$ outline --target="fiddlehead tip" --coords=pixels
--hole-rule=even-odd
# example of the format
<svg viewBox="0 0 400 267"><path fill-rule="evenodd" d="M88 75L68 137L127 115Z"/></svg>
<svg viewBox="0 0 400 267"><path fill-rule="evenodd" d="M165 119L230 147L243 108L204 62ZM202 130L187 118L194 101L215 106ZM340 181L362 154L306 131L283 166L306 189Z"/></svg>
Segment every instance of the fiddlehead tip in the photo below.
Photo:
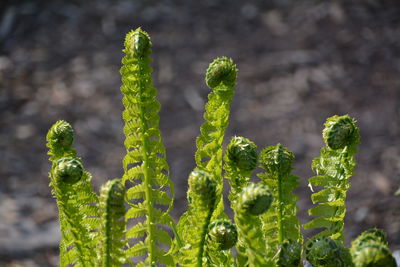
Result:
<svg viewBox="0 0 400 267"><path fill-rule="evenodd" d="M349 146L354 145L359 143L359 133L358 128L356 125L356 121L347 115L339 116L335 115L335 116L328 118L325 124L325 128L323 131L323 137L326 144L330 148L334 150L341 149L345 147L345 146Z"/></svg>
<svg viewBox="0 0 400 267"><path fill-rule="evenodd" d="M120 179L116 179L109 181L102 186L100 192L100 197L99 202L101 207L105 208L108 202L108 204L113 209L110 209L112 213L119 215L123 215L125 211L124 202L125 188L123 184Z"/></svg>
<svg viewBox="0 0 400 267"><path fill-rule="evenodd" d="M301 261L301 251L302 249L301 244L298 243L290 240L285 240L280 246L280 248L278 254L278 266L299 266Z"/></svg>
<svg viewBox="0 0 400 267"><path fill-rule="evenodd" d="M138 57L149 55L152 44L150 38L150 37L147 32L143 31L140 27L135 30L133 30L127 34L125 39L124 46L126 48L122 51L126 54L132 56L140 56Z"/></svg>
<svg viewBox="0 0 400 267"><path fill-rule="evenodd" d="M393 256L389 248L385 245L379 242L371 241L364 244L359 247L351 247L351 253L352 257L355 267L375 266L380 267L397 267L396 261Z"/></svg>
<svg viewBox="0 0 400 267"><path fill-rule="evenodd" d="M241 210L242 210L246 213L257 216L267 211L271 205L273 197L271 192L265 185L251 183L250 185L243 189L239 196L237 204Z"/></svg>
<svg viewBox="0 0 400 267"><path fill-rule="evenodd" d="M252 142L248 139L243 137L238 137L234 136L231 140L226 149L227 156L229 163L243 171L251 171L255 169L257 165L258 161L258 157L257 146Z"/></svg>
<svg viewBox="0 0 400 267"><path fill-rule="evenodd" d="M261 151L260 160L262 169L263 168L268 172L272 174L280 174L282 175L290 173L292 168L292 164L294 159L294 155L293 152L279 144L275 146L270 146L265 148Z"/></svg>
<svg viewBox="0 0 400 267"><path fill-rule="evenodd" d="M309 241L305 249L306 253L306 259L314 266L352 266L350 253L341 243L328 237L323 236Z"/></svg>
<svg viewBox="0 0 400 267"><path fill-rule="evenodd" d="M71 147L73 142L74 136L73 137L74 134L72 126L67 122L62 120L60 120L53 124L48 133L46 137L47 141L51 147L51 148L58 147L65 149L67 149Z"/></svg>
<svg viewBox="0 0 400 267"><path fill-rule="evenodd" d="M364 244L370 242L368 241L373 241L378 242L383 244L388 245L387 237L385 232L384 231L380 229L374 228L375 229L370 229L365 231L358 236L353 242L352 240L352 246L354 247L361 246Z"/></svg>
<svg viewBox="0 0 400 267"><path fill-rule="evenodd" d="M222 250L226 250L232 248L236 243L238 238L238 234L236 228L231 222L224 220L220 220L213 222L209 225L209 229L208 236L211 242L215 245L217 245L218 249Z"/></svg>
<svg viewBox="0 0 400 267"><path fill-rule="evenodd" d="M214 89L220 85L221 83L225 85L223 88L219 88L219 90L232 90L236 82L237 74L237 70L236 66L233 62L233 60L225 57L221 57L214 60L209 66L206 72L206 84L212 89Z"/></svg>
<svg viewBox="0 0 400 267"><path fill-rule="evenodd" d="M200 170L195 170L190 173L189 178L189 192L195 194L200 197L201 200L207 202L211 203L215 200L216 194L216 190L217 186L214 180L212 179L210 174L204 171Z"/></svg>
<svg viewBox="0 0 400 267"><path fill-rule="evenodd" d="M74 158L62 158L60 159L54 163L54 167L53 168L55 177L57 181L62 182L68 184L74 184L78 182L82 177L84 172L82 163L78 160Z"/></svg>

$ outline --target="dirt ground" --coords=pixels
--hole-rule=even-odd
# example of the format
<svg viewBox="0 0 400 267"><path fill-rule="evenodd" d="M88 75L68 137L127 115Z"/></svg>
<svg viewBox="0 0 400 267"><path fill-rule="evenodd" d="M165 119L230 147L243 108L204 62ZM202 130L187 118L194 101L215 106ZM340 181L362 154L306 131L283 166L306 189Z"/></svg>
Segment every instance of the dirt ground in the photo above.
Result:
<svg viewBox="0 0 400 267"><path fill-rule="evenodd" d="M45 136L50 126L58 119L68 120L76 131L75 145L87 168L93 175L96 189L105 181L122 175L122 158L124 154L121 113L122 109L119 72L123 39L128 30L141 26L151 35L153 43L154 84L159 90L159 100L162 104L160 125L177 194L173 217L178 218L185 208L186 177L194 166L195 139L202 121L203 106L209 91L204 82L205 69L215 56L232 57L239 69L238 83L232 108L230 125L226 136L240 135L252 139L260 148L280 142L296 154L294 173L301 177L299 213L302 223L308 222L307 210L311 204L307 178L313 175L310 168L312 158L317 157L323 144L321 133L325 119L330 116L348 114L357 119L362 138L359 150L357 173L352 179L352 187L348 193L346 225L347 243L364 230L376 226L387 231L392 250L400 248L400 200L394 194L400 183L400 2L387 0L308 1L304 0L246 1L219 0L189 1L130 1L126 0L76 1L19 1L2 1L0 12L0 266L58 266L57 245L60 237L56 206L48 187L48 173L50 166L46 153Z"/></svg>

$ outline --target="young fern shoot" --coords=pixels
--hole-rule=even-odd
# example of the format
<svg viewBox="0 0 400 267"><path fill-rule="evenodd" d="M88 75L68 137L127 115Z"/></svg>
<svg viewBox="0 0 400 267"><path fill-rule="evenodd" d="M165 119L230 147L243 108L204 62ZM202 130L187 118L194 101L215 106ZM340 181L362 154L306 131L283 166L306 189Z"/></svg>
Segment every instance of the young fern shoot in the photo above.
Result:
<svg viewBox="0 0 400 267"><path fill-rule="evenodd" d="M76 152L72 146L73 140L73 130L70 124L64 121L58 121L52 126L47 135L47 145L49 149L50 160L53 162L50 174L50 185L52 188L52 193L56 200L59 212L59 217L62 236L60 243L60 266L66 266L70 265L79 266L95 266L95 261L96 255L93 249L96 243L97 235L94 230L98 229L98 207L93 205L98 202L98 197L93 191L90 183L91 175L84 169L80 159L76 157Z"/></svg>
<svg viewBox="0 0 400 267"><path fill-rule="evenodd" d="M294 159L294 154L288 149L279 144L275 146L270 146L262 150L260 157L260 167L266 171L259 174L263 184L269 187L272 191L273 201L270 208L261 217L263 225L263 230L268 246L268 250L267 254L269 258L274 258L276 262L280 259L281 255L285 254L288 249L292 252L292 261L296 263L300 262L301 256L302 236L300 230L300 224L296 215L298 210L297 204L298 196L291 192L299 185L297 176L291 174L292 167L292 163ZM294 252L299 252L296 256ZM285 241L287 245L283 245Z"/></svg>
<svg viewBox="0 0 400 267"><path fill-rule="evenodd" d="M208 101L206 105L204 117L205 121L200 130L200 135L196 138L197 149L195 156L196 163L198 168L206 171L212 174L217 183L217 192L218 206L215 217L223 214L223 208L222 191L223 187L222 168L222 145L224 138L225 131L228 125L230 110L230 106L234 93L234 87L236 83L237 70L232 60L225 57L221 57L213 61L209 66L206 73L206 83L213 90L208 96Z"/></svg>
<svg viewBox="0 0 400 267"><path fill-rule="evenodd" d="M312 208L308 212L310 216L318 216L311 221L303 226L305 229L320 228L326 228L324 230L313 237L314 238L326 236L339 241L343 244L344 238L343 234L344 230L345 204L347 190L350 186L349 178L354 175L354 169L356 164L354 155L357 151L357 146L359 143L359 131L354 119L350 118L347 114L343 116L334 116L327 119L323 132L323 136L326 146L321 149L320 156L314 159L312 163L312 167L317 176L309 178L309 185L311 188L316 187L324 187L321 191L312 194L312 202L319 205Z"/></svg>
<svg viewBox="0 0 400 267"><path fill-rule="evenodd" d="M150 36L139 28L127 34L125 41L124 57L122 61L123 65L121 69L122 81L121 91L123 95L123 103L126 108L123 112L125 143L127 153L123 161L124 169L123 182L127 187L129 182L134 185L126 191L127 203L131 206L126 215L126 221L145 217L144 222L138 222L126 232L126 239L137 240L144 237L144 241L139 241L126 251L127 257L134 258L145 254L148 258L137 266L152 265L160 263L170 266L175 265L172 255L166 255L166 251L158 244L172 245L170 235L162 228L169 227L174 224L169 212L173 204L173 185L169 177L169 167L167 162L165 149L162 143L159 127L159 114L160 105L156 98L157 92L152 83L150 62L151 46Z"/></svg>

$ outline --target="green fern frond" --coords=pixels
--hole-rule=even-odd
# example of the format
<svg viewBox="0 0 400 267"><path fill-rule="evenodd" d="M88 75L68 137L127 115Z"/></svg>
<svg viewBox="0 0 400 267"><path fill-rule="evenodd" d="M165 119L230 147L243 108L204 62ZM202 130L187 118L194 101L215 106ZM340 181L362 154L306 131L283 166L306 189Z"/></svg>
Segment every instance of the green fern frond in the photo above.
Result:
<svg viewBox="0 0 400 267"><path fill-rule="evenodd" d="M179 248L178 255L180 266L203 266L204 257L206 246L206 239L212 215L215 208L216 200L216 183L209 173L199 170L193 170L189 176L189 187L187 195L189 206L187 211L182 216L177 226L177 234L183 243Z"/></svg>
<svg viewBox="0 0 400 267"><path fill-rule="evenodd" d="M265 185L250 183L238 196L234 211L234 217L238 232L238 246L246 250L241 252L247 256L242 260L248 260L245 262L240 262L239 266L273 266L273 262L266 255L267 248L261 225L260 215L267 211L271 204L272 200L272 194Z"/></svg>
<svg viewBox="0 0 400 267"><path fill-rule="evenodd" d="M99 267L121 266L125 261L125 232L126 224L124 219L125 211L124 201L125 189L119 178L108 182L102 186L100 192L99 205L101 217L101 225L99 231L100 246L99 251L100 252L99 259Z"/></svg>
<svg viewBox="0 0 400 267"><path fill-rule="evenodd" d="M268 257L274 257L277 261L279 257L278 252L282 244L286 241L301 245L303 240L300 230L300 224L296 215L298 210L297 204L298 196L293 193L299 184L298 177L291 174L292 167L292 163L294 159L294 154L288 149L279 144L277 145L268 147L263 149L260 156L260 167L266 171L259 174L263 184L267 186L272 191L273 201L270 208L261 217L265 238L267 241L268 253Z"/></svg>
<svg viewBox="0 0 400 267"><path fill-rule="evenodd" d="M166 155L159 129L159 117L160 103L156 100L157 90L153 87L151 75L152 71L150 66L151 42L147 33L139 28L128 33L125 40L125 56L122 61L123 65L121 69L122 83L121 90L123 94L123 103L125 108L123 112L125 143L127 153L123 161L124 173L122 180L126 186L128 182L133 183L133 187L127 190L127 200L130 207L126 214L126 220L135 220L140 217L146 217L140 227L145 227L145 231L133 231L128 228L126 238L133 240L140 238L145 239L127 250L127 256L133 258L145 255L146 259L143 263L149 265L159 263L169 265L174 265L172 255L167 255L163 248L171 243L171 239L168 234L164 234L162 239L157 233L162 232L164 228L174 223L168 214L172 207L174 194L173 185L168 177L169 167L166 159ZM156 208L155 203L163 206ZM169 193L165 193L166 189Z"/></svg>
<svg viewBox="0 0 400 267"><path fill-rule="evenodd" d="M62 234L62 238L60 242L60 266L74 265L77 266L95 266L95 260L96 256L94 251L97 241L97 230L99 226L99 213L97 205L98 201L98 197L93 191L91 184L91 175L84 169L80 159L76 157L76 150L72 147L73 139L73 130L70 124L64 121L57 121L50 129L46 137L49 150L50 159L53 163L52 168L49 174L52 193L56 200L59 212L60 227Z"/></svg>
<svg viewBox="0 0 400 267"><path fill-rule="evenodd" d="M223 188L222 167L222 147L225 131L228 125L230 106L234 93L234 87L236 83L237 70L232 60L225 57L221 57L214 60L209 66L206 73L206 83L213 90L208 96L208 101L206 105L204 117L205 121L200 130L200 135L196 138L197 149L195 156L196 163L198 168L211 173L216 180L218 188L217 193L218 205L216 217L223 213L222 188Z"/></svg>
<svg viewBox="0 0 400 267"><path fill-rule="evenodd" d="M357 151L357 146L359 143L359 132L354 119L350 118L347 114L343 116L335 116L328 118L323 131L323 136L326 146L321 149L320 157L314 159L312 165L313 170L318 175L309 179L309 185L313 190L313 187L324 187L321 191L312 194L312 202L319 205L309 209L309 215L317 217L303 226L305 229L320 228L326 229L319 233L313 238L328 236L335 240L339 240L343 245L344 235L343 237L344 227L345 207L346 193L350 186L349 178L354 175L354 169L356 165L354 155Z"/></svg>

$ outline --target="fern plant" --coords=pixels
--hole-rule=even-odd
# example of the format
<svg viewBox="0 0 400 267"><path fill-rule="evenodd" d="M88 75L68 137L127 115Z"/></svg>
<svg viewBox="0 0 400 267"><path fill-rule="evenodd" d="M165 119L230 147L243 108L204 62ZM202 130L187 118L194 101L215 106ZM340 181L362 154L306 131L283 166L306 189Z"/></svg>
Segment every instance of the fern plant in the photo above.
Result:
<svg viewBox="0 0 400 267"><path fill-rule="evenodd" d="M344 247L344 222L346 193L350 186L349 178L354 174L355 162L354 156L359 142L358 129L354 120L348 116L333 116L327 120L323 134L326 146L321 149L321 155L314 160L312 165L316 175L308 180L312 190L322 187L320 191L312 193L312 201L317 205L309 210L309 214L317 217L302 227L309 229L324 229L305 242L297 216L298 208L297 203L298 197L293 192L299 184L299 178L291 173L295 154L280 144L264 148L259 154L256 144L246 138L237 136L233 137L224 151L223 146L238 71L232 60L224 57L218 58L211 63L206 72L206 83L211 89L205 109L204 122L197 137L196 166L188 178L189 189L187 193L188 209L177 221L170 217L174 196L174 186L169 176L169 169L159 127L159 115L160 105L156 98L158 93L152 84L151 43L149 35L139 28L128 33L124 45L121 73L124 109L123 113L126 155L123 160L124 176L104 183L98 195L91 186L91 175L85 169L73 146L73 130L70 124L64 121L57 121L50 129L47 135L47 145L52 165L49 175L53 195L57 202L62 237L60 243L60 266L120 266L124 265L145 266L268 266L291 267L302 266L303 258L307 259L313 266L353 266L357 267L378 266L395 266L395 261L388 247L385 233L375 229L364 232L352 244L351 249ZM225 177L230 185L228 198L234 214L233 221L226 215L223 203L223 187ZM253 181L253 174L258 167L262 170L258 174L259 181Z"/></svg>

